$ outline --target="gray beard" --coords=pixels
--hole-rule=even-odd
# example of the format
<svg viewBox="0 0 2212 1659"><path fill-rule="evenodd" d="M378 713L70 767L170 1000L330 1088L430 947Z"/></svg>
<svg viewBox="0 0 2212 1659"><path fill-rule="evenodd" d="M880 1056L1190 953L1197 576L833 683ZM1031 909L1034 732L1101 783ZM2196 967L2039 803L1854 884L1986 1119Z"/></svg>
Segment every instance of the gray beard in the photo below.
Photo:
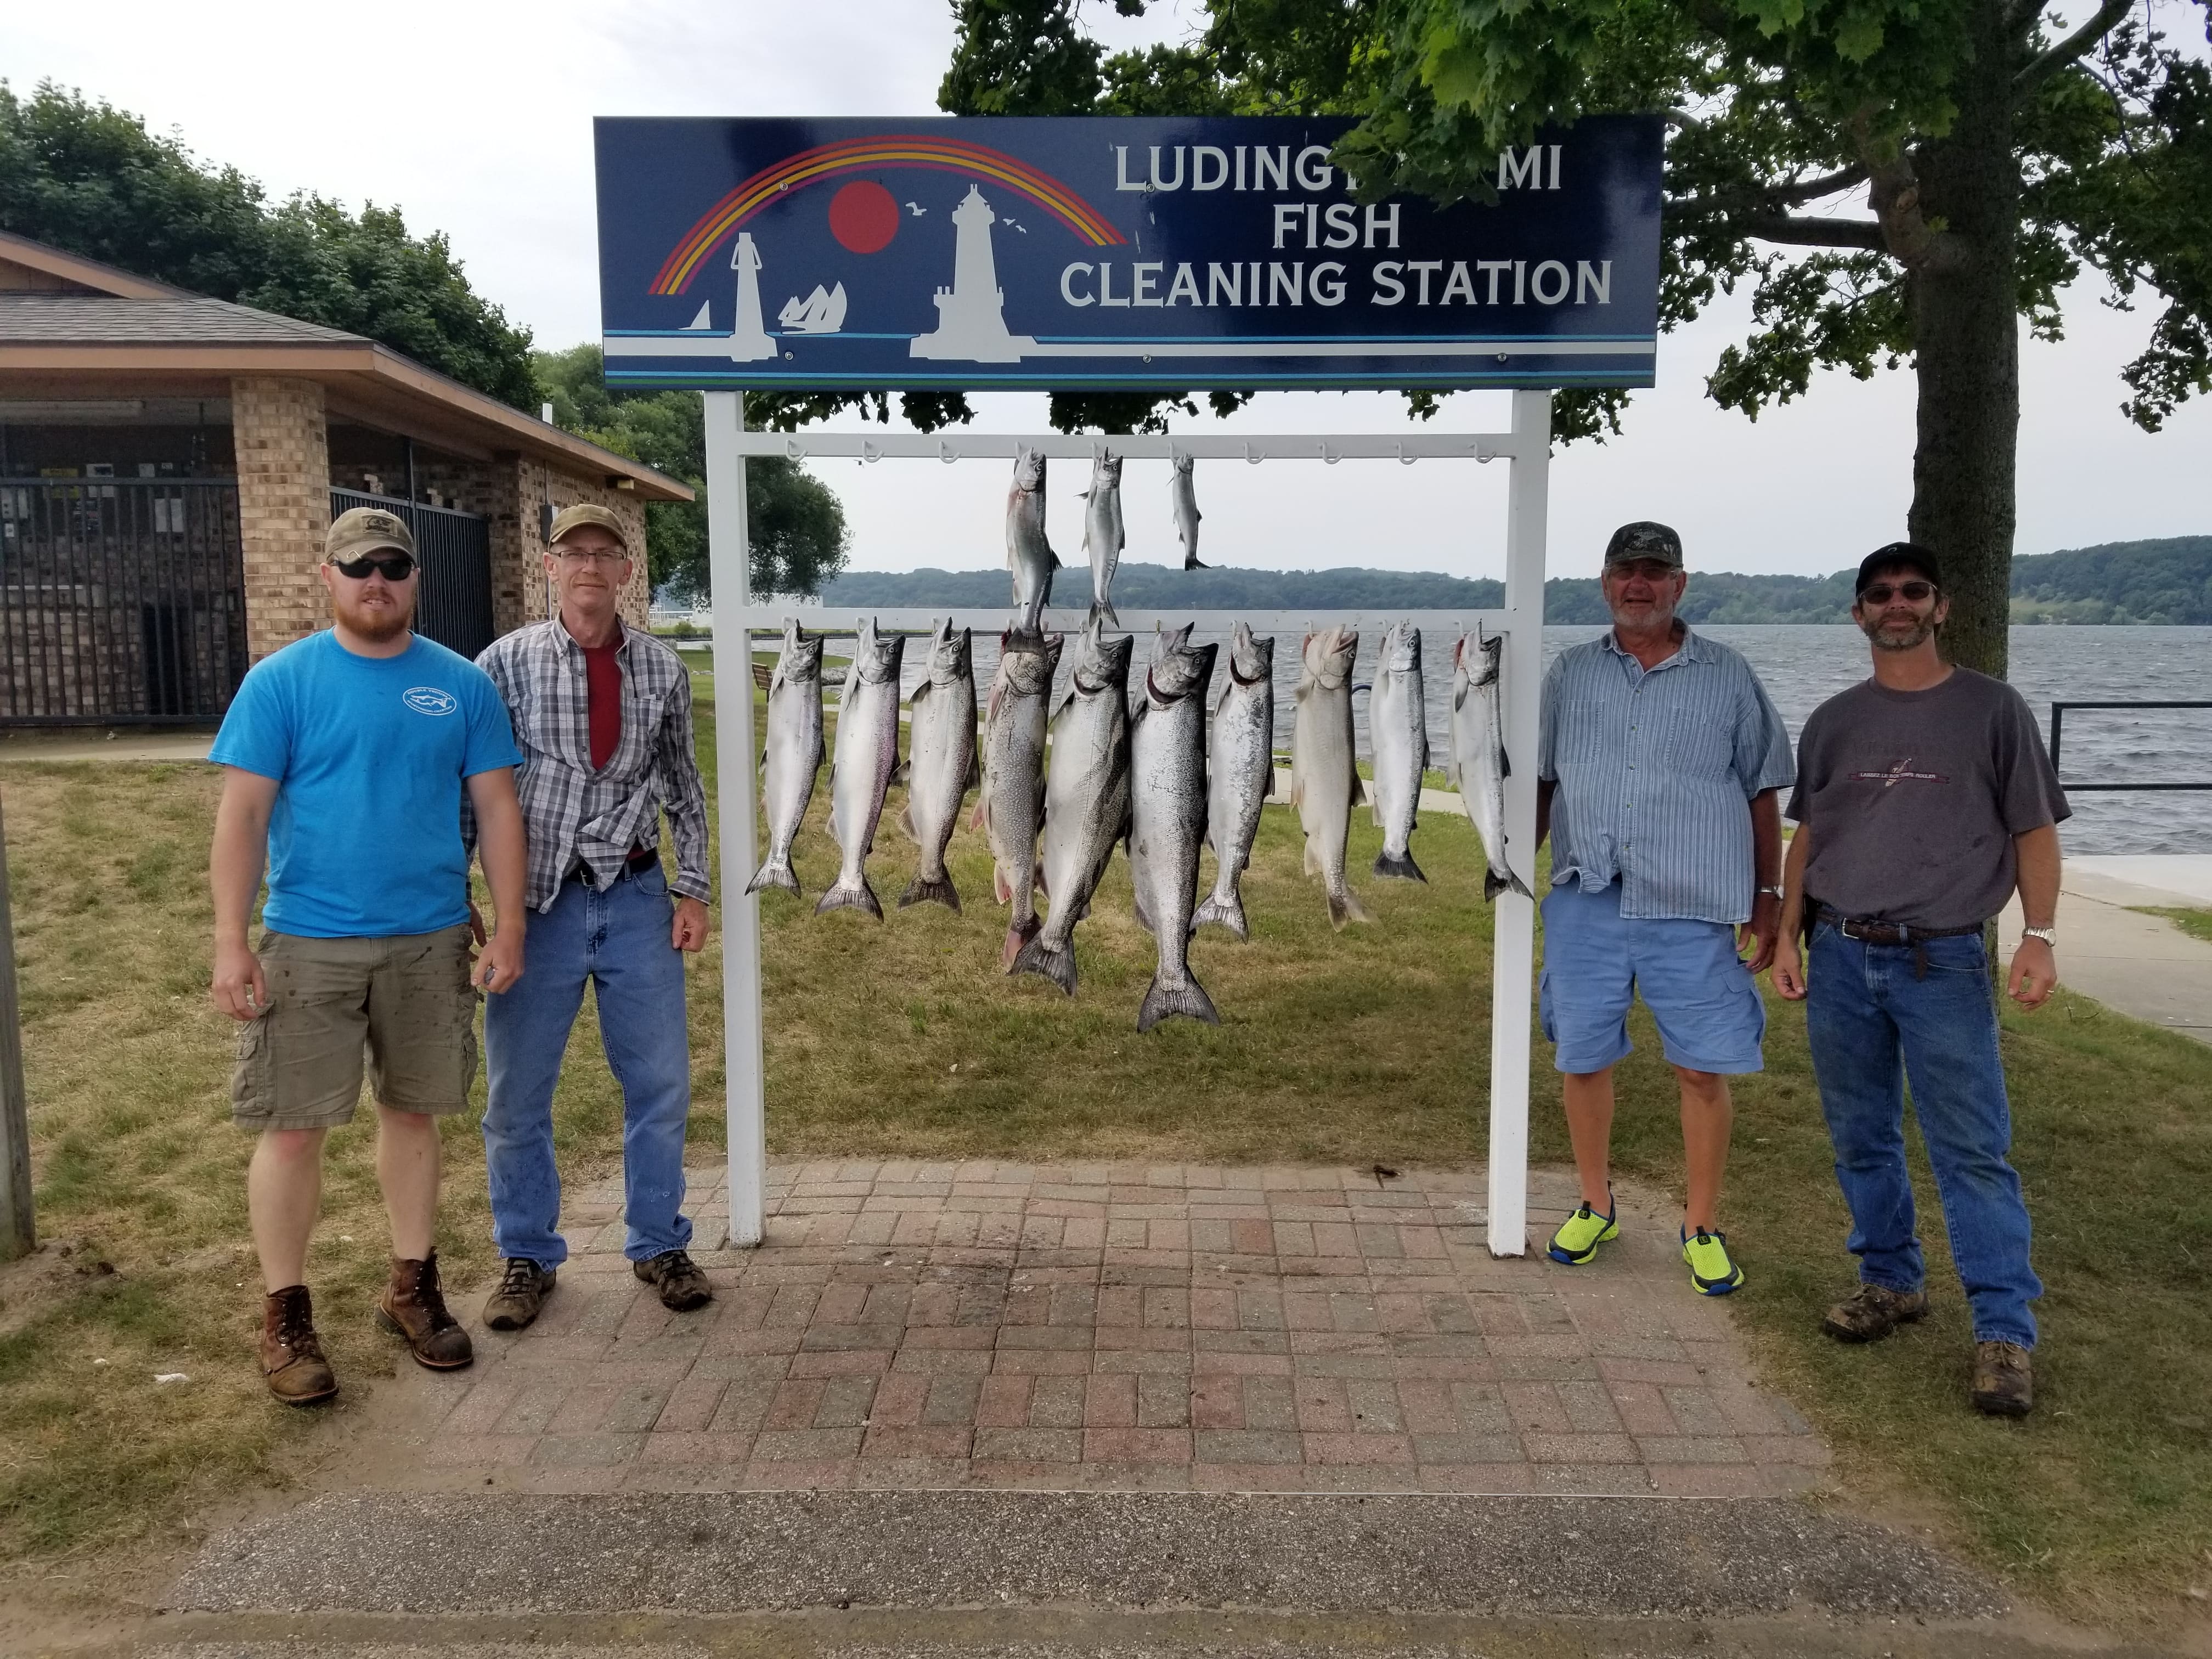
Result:
<svg viewBox="0 0 2212 1659"><path fill-rule="evenodd" d="M1917 648L1936 633L1936 625L1932 619L1918 624L1907 635L1885 632L1880 621L1862 626L1875 649L1901 652Z"/></svg>

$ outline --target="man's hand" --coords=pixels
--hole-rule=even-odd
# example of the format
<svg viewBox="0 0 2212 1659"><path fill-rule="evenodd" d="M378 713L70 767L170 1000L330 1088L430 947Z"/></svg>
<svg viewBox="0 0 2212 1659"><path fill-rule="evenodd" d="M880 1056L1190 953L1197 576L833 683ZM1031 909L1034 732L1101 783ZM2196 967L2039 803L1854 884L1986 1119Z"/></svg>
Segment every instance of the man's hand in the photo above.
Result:
<svg viewBox="0 0 2212 1659"><path fill-rule="evenodd" d="M2032 1010L2043 1006L2057 983L2054 951L2047 942L2036 939L2023 939L2018 946L2008 976L2010 996L2025 1009Z"/></svg>
<svg viewBox="0 0 2212 1659"><path fill-rule="evenodd" d="M240 1022L254 1019L269 1011L270 1002L263 968L257 956L242 943L218 944L216 950L210 991L211 1000L217 1010Z"/></svg>
<svg viewBox="0 0 2212 1659"><path fill-rule="evenodd" d="M1739 955L1746 949L1753 950L1753 955L1746 960L1749 971L1754 975L1765 970L1775 957L1779 934L1780 901L1771 894L1761 893L1755 896L1751 918L1740 928L1738 943Z"/></svg>
<svg viewBox="0 0 2212 1659"><path fill-rule="evenodd" d="M1796 939L1790 937L1778 938L1772 952L1771 981L1778 993L1786 1000L1803 1000L1808 993L1804 966Z"/></svg>
<svg viewBox="0 0 2212 1659"><path fill-rule="evenodd" d="M679 951L696 952L702 949L708 938L709 921L708 908L703 901L685 896L678 899L675 906L671 943Z"/></svg>
<svg viewBox="0 0 2212 1659"><path fill-rule="evenodd" d="M508 990L521 978L524 969L524 930L503 925L484 942L471 981L489 994L501 994Z"/></svg>

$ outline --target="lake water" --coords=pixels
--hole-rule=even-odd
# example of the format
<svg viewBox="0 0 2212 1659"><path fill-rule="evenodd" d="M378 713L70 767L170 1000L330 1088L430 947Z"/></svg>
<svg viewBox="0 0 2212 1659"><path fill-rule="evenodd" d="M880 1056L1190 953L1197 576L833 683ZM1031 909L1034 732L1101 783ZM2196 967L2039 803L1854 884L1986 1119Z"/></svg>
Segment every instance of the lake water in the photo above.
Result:
<svg viewBox="0 0 2212 1659"><path fill-rule="evenodd" d="M2011 632L2011 678L2030 703L2048 741L2051 701L2212 701L2212 627L2016 627ZM2063 778L2074 782L2212 781L2212 708L2190 710L2075 711L2067 717L2061 757ZM1757 671L1796 738L1815 706L1869 676L1868 646L1855 626L1717 625L1703 631L1740 651ZM2212 791L2197 792L2077 792L2070 797L2075 815L2061 831L2066 850L2077 854L2212 853ZM1425 637L1425 683L1433 750L1443 754L1451 669L1449 639ZM1288 747L1291 694L1297 678L1297 641L1281 638L1276 653L1278 744ZM1545 659L1601 632L1592 625L1546 628ZM979 689L986 691L997 662L997 638L977 634L973 643ZM1355 680L1364 685L1371 675L1381 635L1364 635ZM904 678L909 690L921 677L927 646L916 639L908 644ZM1362 753L1367 753L1364 695L1353 700ZM1139 640L1139 663L1150 646Z"/></svg>

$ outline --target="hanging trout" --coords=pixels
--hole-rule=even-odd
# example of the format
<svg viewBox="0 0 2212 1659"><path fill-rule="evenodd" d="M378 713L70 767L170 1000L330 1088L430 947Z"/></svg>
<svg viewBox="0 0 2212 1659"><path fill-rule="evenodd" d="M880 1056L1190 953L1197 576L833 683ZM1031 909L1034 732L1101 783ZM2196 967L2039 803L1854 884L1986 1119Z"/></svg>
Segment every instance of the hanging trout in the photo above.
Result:
<svg viewBox="0 0 2212 1659"><path fill-rule="evenodd" d="M1146 1033L1164 1019L1180 1015L1218 1025L1218 1017L1206 993L1188 969L1188 947L1196 902L1200 850L1207 817L1205 695L1218 646L1191 647L1189 624L1158 639L1133 720L1130 861L1139 920L1152 930L1158 950L1157 970L1140 1006L1136 1029Z"/></svg>
<svg viewBox="0 0 2212 1659"><path fill-rule="evenodd" d="M994 889L997 902L1013 909L1001 957L1010 969L1019 951L1039 930L1034 903L1038 838L1043 813L1045 740L1050 688L1064 641L1060 635L1048 635L1024 641L1010 632L1001 637L1001 653L990 694L984 735L981 789L973 823L982 830L994 860Z"/></svg>
<svg viewBox="0 0 2212 1659"><path fill-rule="evenodd" d="M891 777L898 764L900 674L904 643L903 636L878 637L873 619L862 623L841 698L831 780L830 833L842 854L839 878L817 904L817 915L842 908L860 908L881 921L881 905L867 880L865 868Z"/></svg>
<svg viewBox="0 0 2212 1659"><path fill-rule="evenodd" d="M1475 633L1462 638L1455 646L1446 771L1484 845L1487 860L1484 890L1487 899L1507 889L1528 896L1530 891L1505 860L1504 781L1510 771L1502 732L1501 670L1504 636L1485 637L1479 626Z"/></svg>
<svg viewBox="0 0 2212 1659"><path fill-rule="evenodd" d="M1194 914L1193 927L1216 923L1243 942L1249 938L1241 897L1240 883L1273 781L1273 688L1271 681L1274 639L1255 639L1248 624L1239 622L1233 632L1230 652L1230 678L1213 714L1211 732L1207 839L1217 858L1217 878L1211 896Z"/></svg>
<svg viewBox="0 0 2212 1659"><path fill-rule="evenodd" d="M1358 644L1357 631L1332 627L1306 636L1302 647L1300 679L1294 695L1291 804L1297 811L1304 836L1304 870L1324 877L1331 927L1340 932L1349 921L1371 921L1347 885L1345 869L1351 807L1364 799L1355 763L1351 681Z"/></svg>
<svg viewBox="0 0 2212 1659"><path fill-rule="evenodd" d="M792 864L792 847L807 811L823 754L823 718L821 698L822 638L808 639L797 619L787 619L781 653L769 685L762 775L763 799L769 842L768 856L745 890L750 894L774 885L798 894L800 886Z"/></svg>
<svg viewBox="0 0 2212 1659"><path fill-rule="evenodd" d="M1410 854L1409 839L1415 827L1423 779L1430 757L1425 715L1421 636L1418 627L1401 623L1385 632L1369 704L1369 726L1373 753L1372 805L1375 823L1383 832L1382 845L1372 866L1376 876L1425 882L1425 878Z"/></svg>
<svg viewBox="0 0 2212 1659"><path fill-rule="evenodd" d="M1089 615L1089 622L1095 626L1101 618L1119 626L1110 598L1110 588L1126 540L1119 492L1123 461L1102 452L1094 460L1090 489L1081 497L1085 502L1084 542L1093 579L1094 595Z"/></svg>
<svg viewBox="0 0 2212 1659"><path fill-rule="evenodd" d="M949 617L933 638L927 674L911 696L908 802L901 818L901 829L921 847L916 875L898 902L901 909L925 901L944 903L958 914L962 904L944 862L966 792L976 783L976 698L969 631L954 634Z"/></svg>
<svg viewBox="0 0 2212 1659"><path fill-rule="evenodd" d="M1205 568L1197 556L1199 526L1201 515L1195 501L1194 482L1194 457L1181 454L1171 459L1170 494L1174 523L1184 551L1184 570Z"/></svg>
<svg viewBox="0 0 2212 1659"><path fill-rule="evenodd" d="M1041 635L1042 612L1048 604L1054 574L1060 562L1049 546L1046 533L1046 458L1041 452L1023 445L1018 447L1006 521L1007 563L1012 578L1012 603L1018 613L1014 632L1033 639Z"/></svg>

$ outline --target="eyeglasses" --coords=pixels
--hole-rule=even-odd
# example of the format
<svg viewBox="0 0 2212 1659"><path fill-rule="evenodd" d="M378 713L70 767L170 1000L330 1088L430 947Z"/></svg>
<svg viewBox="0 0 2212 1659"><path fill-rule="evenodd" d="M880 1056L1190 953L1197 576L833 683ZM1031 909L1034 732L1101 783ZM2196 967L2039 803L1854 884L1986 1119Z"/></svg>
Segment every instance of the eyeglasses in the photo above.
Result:
<svg viewBox="0 0 2212 1659"><path fill-rule="evenodd" d="M562 546L555 550L561 558L571 563L580 564L593 562L611 565L627 562L630 556L625 550L602 548L574 548Z"/></svg>
<svg viewBox="0 0 2212 1659"><path fill-rule="evenodd" d="M1936 591L1934 584L1923 580L1911 580L1898 584L1875 583L1862 590L1858 596L1860 603L1878 605L1885 605L1894 596L1901 596L1909 602L1917 604L1928 600Z"/></svg>
<svg viewBox="0 0 2212 1659"><path fill-rule="evenodd" d="M405 580L414 573L417 563L410 555L396 554L387 556L366 556L349 561L331 561L331 567L350 580L366 580L373 572L383 575L386 580L396 583Z"/></svg>

